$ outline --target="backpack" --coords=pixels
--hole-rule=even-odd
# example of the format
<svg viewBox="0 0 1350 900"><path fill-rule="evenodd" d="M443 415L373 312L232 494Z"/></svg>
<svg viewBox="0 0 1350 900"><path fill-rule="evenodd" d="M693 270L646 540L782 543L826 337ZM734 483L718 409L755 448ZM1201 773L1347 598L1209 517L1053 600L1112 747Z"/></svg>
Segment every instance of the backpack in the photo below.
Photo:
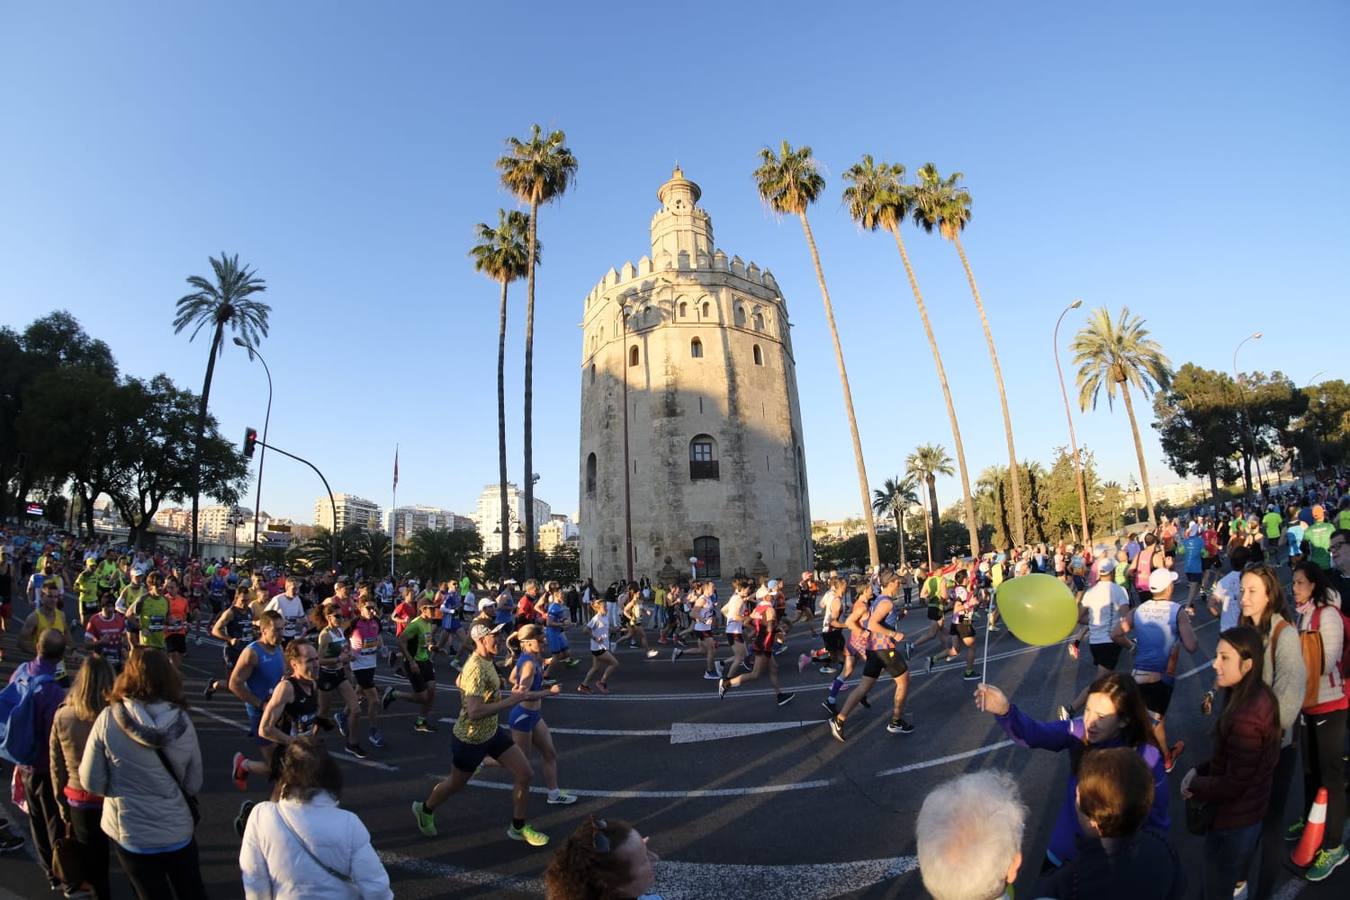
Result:
<svg viewBox="0 0 1350 900"><path fill-rule="evenodd" d="M0 692L0 757L14 764L30 766L49 753L49 743L45 736L39 739L35 717L36 698L54 679L49 675L20 675ZM26 667L18 670L25 673L29 671Z"/></svg>

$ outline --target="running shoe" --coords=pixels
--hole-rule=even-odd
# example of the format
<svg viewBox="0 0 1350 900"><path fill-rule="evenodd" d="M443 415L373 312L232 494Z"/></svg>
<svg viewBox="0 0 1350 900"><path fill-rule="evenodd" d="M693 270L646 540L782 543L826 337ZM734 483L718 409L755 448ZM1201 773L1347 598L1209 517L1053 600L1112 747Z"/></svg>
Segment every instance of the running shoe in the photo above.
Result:
<svg viewBox="0 0 1350 900"><path fill-rule="evenodd" d="M549 842L549 837L535 829L530 824L526 824L519 830L512 825L507 827L507 836L513 840L525 842L533 847L545 847Z"/></svg>
<svg viewBox="0 0 1350 900"><path fill-rule="evenodd" d="M241 752L236 752L233 757L232 762L232 779L237 789L241 791L247 791L247 786L248 771L245 765L246 757Z"/></svg>
<svg viewBox="0 0 1350 900"><path fill-rule="evenodd" d="M810 659L809 655L805 653L799 654L798 663L798 667L799 673L803 672L809 663Z"/></svg>
<svg viewBox="0 0 1350 900"><path fill-rule="evenodd" d="M753 671L753 665L747 660L742 662L742 666L744 670L748 673Z"/></svg>
<svg viewBox="0 0 1350 900"><path fill-rule="evenodd" d="M776 657L782 655L787 649L786 645L782 645L773 651L772 655Z"/></svg>
<svg viewBox="0 0 1350 900"><path fill-rule="evenodd" d="M795 692L789 692L787 693L780 693L776 695L776 704L779 706L784 706L793 700L795 696Z"/></svg>
<svg viewBox="0 0 1350 900"><path fill-rule="evenodd" d="M720 680L721 676L719 673L720 671L720 665L718 671L706 671L703 675L704 680Z"/></svg>
<svg viewBox="0 0 1350 900"><path fill-rule="evenodd" d="M7 852L23 847L25 842L20 836L13 834L8 828L0 829L0 852Z"/></svg>
<svg viewBox="0 0 1350 900"><path fill-rule="evenodd" d="M208 681L202 692L202 697L206 700L211 700L216 690L216 686L214 681Z"/></svg>
<svg viewBox="0 0 1350 900"><path fill-rule="evenodd" d="M684 648L680 646L675 646L671 652L671 659L672 663L679 659L684 652Z"/></svg>
<svg viewBox="0 0 1350 900"><path fill-rule="evenodd" d="M425 810L423 801L414 801L412 804L412 810L415 816L419 830L425 837L437 837L437 831L434 814Z"/></svg>
<svg viewBox="0 0 1350 900"><path fill-rule="evenodd" d="M384 692L381 699L382 710L388 710L395 700L396 698L396 692L393 687L389 687Z"/></svg>
<svg viewBox="0 0 1350 900"><path fill-rule="evenodd" d="M423 733L434 733L438 731L438 727L427 719L422 717L418 717L414 724L415 731Z"/></svg>
<svg viewBox="0 0 1350 900"><path fill-rule="evenodd" d="M651 648L646 651L646 658L650 659L654 659L659 655L660 651L655 648Z"/></svg>
<svg viewBox="0 0 1350 900"><path fill-rule="evenodd" d="M1239 881L1235 886L1233 894L1233 900L1247 900L1248 894L1248 886L1246 881Z"/></svg>
<svg viewBox="0 0 1350 900"><path fill-rule="evenodd" d="M1068 722L1071 718L1071 712L1068 706L1064 705L1057 706L1057 716L1058 720Z"/></svg>
<svg viewBox="0 0 1350 900"><path fill-rule="evenodd" d="M359 743L353 744L345 744L345 751L350 755L358 759L364 759L368 758L368 753Z"/></svg>
<svg viewBox="0 0 1350 900"><path fill-rule="evenodd" d="M817 670L822 674L835 674L838 670L832 666L826 665L821 667Z"/></svg>
<svg viewBox="0 0 1350 900"><path fill-rule="evenodd" d="M1306 823L1301 819L1294 823L1286 830L1285 837L1286 842L1296 843L1301 839Z"/></svg>
<svg viewBox="0 0 1350 900"><path fill-rule="evenodd" d="M381 732L377 729L372 729L368 736L369 741L372 746L378 749L385 747L385 741Z"/></svg>
<svg viewBox="0 0 1350 900"><path fill-rule="evenodd" d="M992 632L999 632L1003 629L998 624L992 624L988 626L987 631Z"/></svg>
<svg viewBox="0 0 1350 900"><path fill-rule="evenodd" d="M973 669L967 669L962 676L963 680L970 681L980 680L981 674Z"/></svg>
<svg viewBox="0 0 1350 900"><path fill-rule="evenodd" d="M720 659L715 659L713 665L713 671L719 679L724 673L726 664Z"/></svg>
<svg viewBox="0 0 1350 900"><path fill-rule="evenodd" d="M333 718L339 732L342 736L346 737L348 733L347 726L348 726L346 711L338 711L334 713Z"/></svg>
<svg viewBox="0 0 1350 900"><path fill-rule="evenodd" d="M608 694L609 692L606 682L602 681L598 681L596 684L596 689L602 694Z"/></svg>
<svg viewBox="0 0 1350 900"><path fill-rule="evenodd" d="M628 643L628 647L632 649L637 649L639 645L636 641L630 640Z"/></svg>
<svg viewBox="0 0 1350 900"><path fill-rule="evenodd" d="M1319 882L1325 879L1350 856L1345 846L1341 845L1332 850L1320 849L1315 858L1312 865L1303 875L1306 880L1312 882Z"/></svg>
<svg viewBox="0 0 1350 900"><path fill-rule="evenodd" d="M913 642L909 641L904 641L902 647L905 659L908 662L911 658L913 650Z"/></svg>
<svg viewBox="0 0 1350 900"><path fill-rule="evenodd" d="M830 715L832 717L837 714L837 705L828 698L822 701L821 705Z"/></svg>
<svg viewBox="0 0 1350 900"><path fill-rule="evenodd" d="M893 734L908 734L914 732L914 726L910 723L903 719L892 719L886 727L886 732Z"/></svg>
<svg viewBox="0 0 1350 900"><path fill-rule="evenodd" d="M580 659L568 659L565 664L569 668L575 668L581 663Z"/></svg>
<svg viewBox="0 0 1350 900"><path fill-rule="evenodd" d="M1072 659L1076 660L1079 659L1080 654L1079 643L1077 640L1069 643L1068 648L1068 652Z"/></svg>
<svg viewBox="0 0 1350 900"><path fill-rule="evenodd" d="M585 694L589 695L593 693L589 685L582 683L577 686L578 693Z"/></svg>
<svg viewBox="0 0 1350 900"><path fill-rule="evenodd" d="M550 688L558 684L558 680L553 678L544 678L541 683L544 688Z"/></svg>
<svg viewBox="0 0 1350 900"><path fill-rule="evenodd" d="M726 695L731 685L729 679L722 678L718 680L718 689L719 699L724 698Z"/></svg>
<svg viewBox="0 0 1350 900"><path fill-rule="evenodd" d="M238 836L242 838L245 831L247 822L252 809L255 805L254 801L249 800L245 800L240 805L237 816L233 821L234 828Z"/></svg>
<svg viewBox="0 0 1350 900"><path fill-rule="evenodd" d="M1184 748L1184 741L1177 741L1166 755L1165 768L1165 772L1170 773L1172 772Z"/></svg>
<svg viewBox="0 0 1350 900"><path fill-rule="evenodd" d="M829 727L835 739L842 743L846 741L844 733L844 724L836 714L828 720Z"/></svg>
<svg viewBox="0 0 1350 900"><path fill-rule="evenodd" d="M550 793L547 799L547 803L553 805L569 805L575 803L578 798L564 790L558 790L556 794Z"/></svg>

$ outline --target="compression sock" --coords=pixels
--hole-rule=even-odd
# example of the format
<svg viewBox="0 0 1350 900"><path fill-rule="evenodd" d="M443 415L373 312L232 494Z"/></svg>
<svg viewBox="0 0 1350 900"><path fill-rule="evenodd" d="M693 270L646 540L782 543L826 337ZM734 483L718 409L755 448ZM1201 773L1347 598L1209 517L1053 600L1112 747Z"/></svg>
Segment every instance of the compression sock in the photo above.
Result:
<svg viewBox="0 0 1350 900"><path fill-rule="evenodd" d="M839 693L844 683L842 677L837 677L832 680L829 691L829 696L832 703L836 700Z"/></svg>
<svg viewBox="0 0 1350 900"><path fill-rule="evenodd" d="M525 824L525 820L520 818L513 818L512 823L513 828L517 831L519 831L524 828Z"/></svg>

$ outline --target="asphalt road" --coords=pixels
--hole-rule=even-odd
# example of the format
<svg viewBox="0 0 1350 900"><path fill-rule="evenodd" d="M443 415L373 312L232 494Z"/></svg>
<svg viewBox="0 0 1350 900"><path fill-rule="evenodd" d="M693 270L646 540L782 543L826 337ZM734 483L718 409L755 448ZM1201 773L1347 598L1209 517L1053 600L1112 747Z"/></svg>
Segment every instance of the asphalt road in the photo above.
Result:
<svg viewBox="0 0 1350 900"><path fill-rule="evenodd" d="M545 700L544 713L558 744L560 783L581 798L573 807L548 806L537 781L529 821L558 842L589 814L633 820L661 857L657 888L668 900L708 897L730 891L741 898L912 898L925 897L915 863L914 820L928 790L961 773L992 766L1013 773L1031 810L1018 896L1033 896L1031 889L1064 788L1068 762L1065 756L1011 746L991 717L975 709L959 663L912 676L906 716L917 728L911 735L886 734L891 684L883 681L873 692L873 709L854 712L847 745L832 740L821 705L830 679L811 668L798 674L795 657L814 640L799 626L781 660L785 689L798 692L792 703L777 707L766 679L735 690L719 702L715 682L702 680L700 660L645 660L640 651L622 648L610 696L581 696L574 691L585 667L563 671L564 694ZM417 832L409 807L449 765L449 721L435 734L414 733L412 706L397 703L383 719L387 746L362 762L338 753L347 781L342 802L366 822L400 898L538 897L550 853L508 840L509 781L491 768L438 810L439 837L427 840ZM205 677L218 670L219 648L209 643L190 648L186 671L207 775L198 837L204 873L212 898L239 897L238 841L231 824L241 799L265 800L262 781L254 779L247 795L237 792L228 776L231 755L247 748L241 705L223 691L209 703L197 696ZM1004 631L991 635L987 676L1031 714L1047 718L1092 678L1090 660L1072 661L1064 646L1028 648ZM1199 888L1200 840L1185 833L1177 784L1187 768L1204 758L1211 721L1199 713L1217 628L1203 612L1197 622L1201 648L1192 658L1185 655L1169 721L1169 739L1185 739L1188 749L1172 778L1173 839ZM0 858L0 884L26 897L50 896L34 862L22 851ZM1319 886L1290 878L1277 897L1342 898L1350 888L1350 866ZM436 717L450 719L459 707L448 665L440 664ZM904 621L918 632L926 622L921 611ZM1302 797L1297 786L1287 812L1291 822ZM401 683L382 667L379 684ZM8 818L23 824L23 816L6 802ZM115 872L118 896L132 896ZM334 733L326 739L336 752L343 740ZM13 639L0 639L13 661Z"/></svg>

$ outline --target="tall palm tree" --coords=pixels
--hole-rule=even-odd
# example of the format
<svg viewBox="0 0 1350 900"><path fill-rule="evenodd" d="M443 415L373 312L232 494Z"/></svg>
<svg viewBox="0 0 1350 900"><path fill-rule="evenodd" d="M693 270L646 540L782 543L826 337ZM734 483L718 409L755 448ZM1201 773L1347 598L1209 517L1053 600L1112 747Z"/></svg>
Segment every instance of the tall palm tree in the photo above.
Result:
<svg viewBox="0 0 1350 900"><path fill-rule="evenodd" d="M527 297L524 362L524 499L526 566L526 577L533 575L536 535L534 519L534 477L532 446L532 411L533 397L532 358L534 331L535 277L537 250L537 227L539 206L565 194L575 177L578 166L577 160L565 143L564 131L556 130L544 135L540 126L534 123L530 138L523 141L512 136L507 141L507 153L498 159L496 165L503 185L520 201L529 205L527 249Z"/></svg>
<svg viewBox="0 0 1350 900"><path fill-rule="evenodd" d="M1108 310L1103 307L1093 311L1086 326L1078 332L1070 346L1075 354L1074 362L1080 367L1076 379L1081 410L1095 408L1100 395L1104 389L1110 408L1119 388L1131 426L1150 523L1156 523L1156 514L1140 436L1129 388L1132 383L1146 398L1161 389L1166 389L1171 382L1172 366L1158 342L1152 339L1141 318L1131 313L1128 307L1122 307L1117 319L1113 320Z"/></svg>
<svg viewBox="0 0 1350 900"><path fill-rule="evenodd" d="M906 563L905 540L905 514L909 507L918 503L915 487L914 479L908 476L903 478L897 475L884 481L882 488L873 491L873 511L879 515L892 515L898 536L899 563L902 567Z"/></svg>
<svg viewBox="0 0 1350 900"><path fill-rule="evenodd" d="M949 476L953 474L952 461L941 445L926 444L919 447L906 458L906 475L923 482L927 486L929 515L925 517L925 524L929 569L933 568L934 562L932 550L932 533L940 528L939 510L935 487L937 474Z"/></svg>
<svg viewBox="0 0 1350 900"><path fill-rule="evenodd" d="M198 557L198 518L201 472L201 458L210 392L216 359L223 351L224 330L227 326L251 346L256 346L267 333L270 308L266 303L248 298L266 290L266 283L248 266L239 266L238 255L231 257L222 252L219 258L211 257L210 261L214 274L214 282L195 275L187 278L188 285L196 289L177 301L174 328L176 334L195 324L188 341L193 341L203 327L209 324L213 326L212 339L202 392L200 397L194 442L191 557Z"/></svg>
<svg viewBox="0 0 1350 900"><path fill-rule="evenodd" d="M863 160L846 171L844 177L851 185L844 190L844 199L853 220L871 232L881 228L891 233L895 239L930 347L948 413L960 475L970 545L972 556L978 556L980 547L978 527L959 425L944 367L923 299L900 232L902 222L917 211L913 190L904 184L905 168L899 164L875 163L871 155L864 155Z"/></svg>
<svg viewBox="0 0 1350 900"><path fill-rule="evenodd" d="M959 236L971 219L971 197L968 189L960 184L963 174L957 171L944 178L931 162L918 169L913 220L929 233L936 229L942 237L952 242L963 266L979 316L988 348L1000 401L1009 458L1010 485L1013 510L1013 538L1018 546L1024 543L1024 512L1014 439L1003 376L990 326L974 275Z"/></svg>
<svg viewBox="0 0 1350 900"><path fill-rule="evenodd" d="M507 551L510 543L508 524L510 518L507 485L507 459L504 372L508 289L509 283L528 275L530 220L523 212L499 210L499 222L495 228L485 223L478 223L475 228L477 242L470 252L476 269L500 284L499 334L497 368L500 517L499 524ZM508 553L502 553L502 581L510 577L507 568ZM533 257L535 263L539 259L541 248L536 240Z"/></svg>
<svg viewBox="0 0 1350 900"><path fill-rule="evenodd" d="M827 322L831 333L853 445L871 565L876 568L880 563L878 543L863 454L848 377L831 301L807 213L808 208L818 197L826 184L807 145L795 149L784 140L778 153L768 146L760 151L761 164L753 174L760 197L776 214L797 214L802 225L823 300Z"/></svg>

